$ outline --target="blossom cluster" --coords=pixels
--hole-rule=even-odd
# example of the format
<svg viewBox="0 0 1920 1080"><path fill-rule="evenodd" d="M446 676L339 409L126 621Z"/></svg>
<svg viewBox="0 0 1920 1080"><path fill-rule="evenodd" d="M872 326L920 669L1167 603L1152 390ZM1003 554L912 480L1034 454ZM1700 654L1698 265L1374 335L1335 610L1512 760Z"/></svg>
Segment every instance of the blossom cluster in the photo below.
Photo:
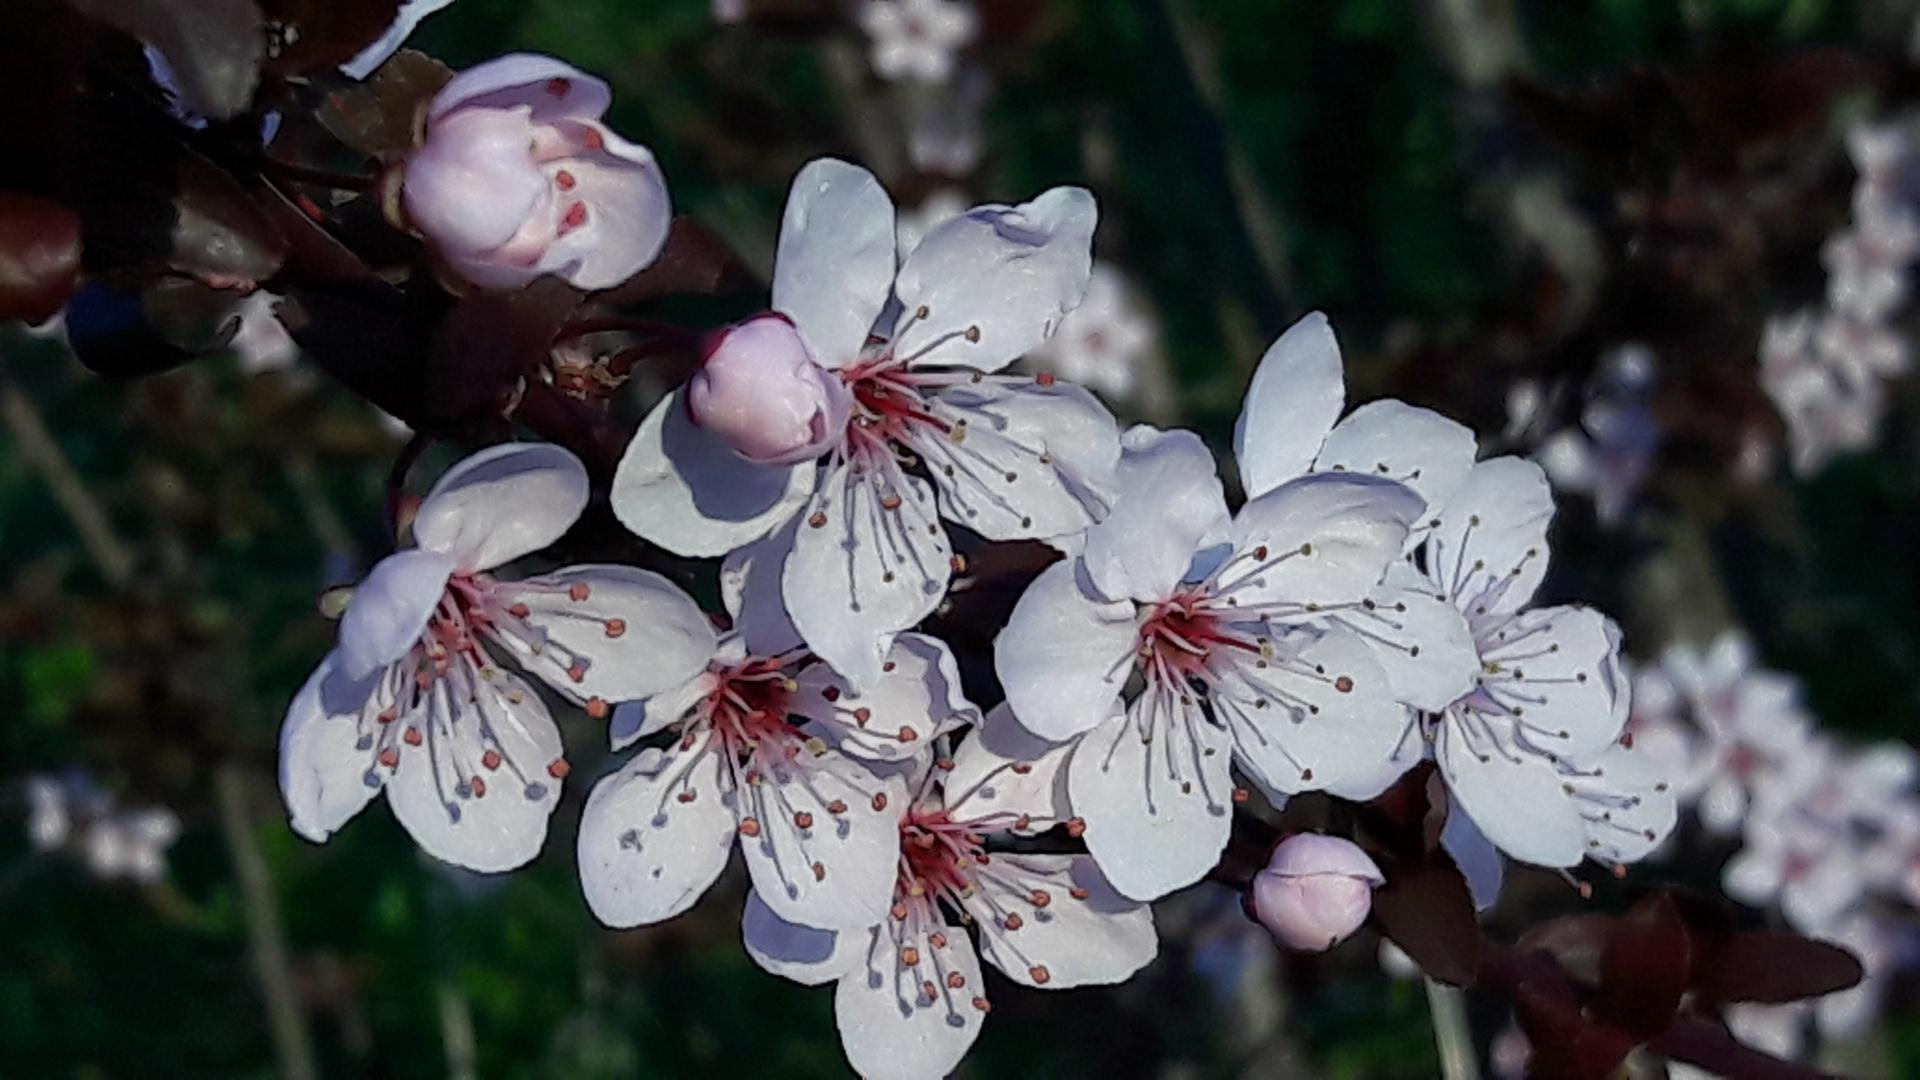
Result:
<svg viewBox="0 0 1920 1080"><path fill-rule="evenodd" d="M93 875L104 880L125 879L145 883L162 881L168 873L167 851L181 835L180 817L164 806L127 808L81 773L73 772L62 775L35 775L27 778L28 838L35 849L46 854L65 853L82 862Z"/></svg>
<svg viewBox="0 0 1920 1080"><path fill-rule="evenodd" d="M1777 908L1788 925L1801 933L1842 944L1860 957L1868 975L1859 986L1808 1005L1745 1007L1732 1019L1749 1027L1760 1043L1795 1054L1809 1010L1827 1037L1849 1036L1874 1017L1882 988L1916 956L1909 916L1920 904L1920 762L1905 744L1885 743L1856 749L1820 731L1794 678L1758 666L1751 641L1731 630L1701 649L1676 644L1634 673L1634 712L1628 726L1637 746L1674 778L1676 792L1711 837L1737 837L1740 847L1724 867L1721 884L1728 895L1756 907Z"/></svg>

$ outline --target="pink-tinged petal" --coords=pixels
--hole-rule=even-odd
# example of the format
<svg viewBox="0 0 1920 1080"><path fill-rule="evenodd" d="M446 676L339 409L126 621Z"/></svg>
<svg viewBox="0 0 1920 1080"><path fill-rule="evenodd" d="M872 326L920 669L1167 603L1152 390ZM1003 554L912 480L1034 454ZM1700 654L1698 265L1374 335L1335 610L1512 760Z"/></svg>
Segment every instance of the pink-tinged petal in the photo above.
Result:
<svg viewBox="0 0 1920 1080"><path fill-rule="evenodd" d="M579 152L546 165L549 172L565 171L565 182L555 185L566 190L556 200L557 236L532 268L536 272L558 275L577 288L590 291L616 286L653 263L666 243L673 216L667 184L650 149L624 139L598 123L578 122L582 131L593 132ZM564 132L576 121L559 124Z"/></svg>
<svg viewBox="0 0 1920 1080"><path fill-rule="evenodd" d="M660 922L689 909L709 888L725 867L736 835L736 814L723 800L723 757L716 743L702 739L689 748L674 743L666 750L646 748L617 773L599 780L586 803L576 844L581 888L594 915L605 925L623 928Z"/></svg>
<svg viewBox="0 0 1920 1080"><path fill-rule="evenodd" d="M948 436L918 428L911 445L925 460L939 490L941 513L992 540L1047 539L1079 532L1105 516L1113 500L1113 474L1120 452L1118 430L1110 413L1086 390L1062 384L1050 385L961 384L945 390L930 402L930 412L954 426Z"/></svg>
<svg viewBox="0 0 1920 1080"><path fill-rule="evenodd" d="M1195 434L1184 430L1165 432L1139 425L1126 433L1116 475L1117 497L1106 520L1088 531L1082 552L1088 580L1102 596L1151 603L1167 598L1188 572L1197 551L1226 540L1230 518L1212 454Z"/></svg>
<svg viewBox="0 0 1920 1080"><path fill-rule="evenodd" d="M785 556L791 550L797 519L773 535L734 550L725 557L720 570L720 585L724 607L733 620L732 632L743 642L745 654L774 657L801 647L802 641L786 609L780 582Z"/></svg>
<svg viewBox="0 0 1920 1080"><path fill-rule="evenodd" d="M1465 812L1449 812L1441 836L1441 843L1467 882L1477 911L1485 911L1497 902L1504 881L1504 859Z"/></svg>
<svg viewBox="0 0 1920 1080"><path fill-rule="evenodd" d="M617 752L684 719L693 708L719 687L719 678L712 670L704 670L679 686L646 698L616 705L609 726L610 748ZM716 655L716 665L724 666L744 658L744 653L736 648L737 642L732 639L723 639Z"/></svg>
<svg viewBox="0 0 1920 1080"><path fill-rule="evenodd" d="M899 813L908 796L900 780L879 777L835 751L810 748L791 761L768 763L760 776L735 793L743 855L757 894L783 920L838 931L857 931L884 920L893 898L899 864Z"/></svg>
<svg viewBox="0 0 1920 1080"><path fill-rule="evenodd" d="M979 825L982 832L1005 830L1024 835L1040 833L1069 817L1065 767L1074 744L1049 742L1032 734L1016 720L1006 702L987 713L955 750L941 786L950 819Z"/></svg>
<svg viewBox="0 0 1920 1080"><path fill-rule="evenodd" d="M1238 762L1272 795L1281 796L1345 784L1374 775L1399 747L1405 727L1404 711L1393 699L1390 683L1369 649L1351 634L1332 629L1324 634L1303 633L1271 640L1272 657L1262 666L1242 662L1216 685L1213 710L1233 734Z"/></svg>
<svg viewBox="0 0 1920 1080"><path fill-rule="evenodd" d="M849 1065L865 1080L926 1080L947 1075L955 1069L980 1032L986 1011L972 1004L972 999L986 1000L978 958L966 931L956 928L945 933L946 947L936 948L918 938L909 955L894 940L884 924L860 935L861 961L838 980L835 997L836 1021ZM904 962L910 954L918 963ZM958 975L959 987L949 984Z"/></svg>
<svg viewBox="0 0 1920 1080"><path fill-rule="evenodd" d="M1099 212L1092 194L1081 188L1059 186L1020 206L981 205L932 229L901 267L894 289L903 308L894 350L914 366L949 365L996 371L1045 341L1083 297L1091 275L1091 240Z"/></svg>
<svg viewBox="0 0 1920 1080"><path fill-rule="evenodd" d="M492 264L482 256L508 244L550 196L550 182L532 163L527 151L536 131L523 111L495 109L468 109L447 116L429 140L407 158L402 196L408 221L466 273L468 262L479 262L481 270ZM532 276L531 270L510 267L521 284Z"/></svg>
<svg viewBox="0 0 1920 1080"><path fill-rule="evenodd" d="M351 79L363 80L394 54L424 18L450 5L454 0L402 0L393 22L382 36L366 47L347 62L339 65L339 70Z"/></svg>
<svg viewBox="0 0 1920 1080"><path fill-rule="evenodd" d="M1588 607L1564 606L1523 611L1481 635L1482 671L1474 677L1480 692L1499 706L1485 711L1510 715L1518 721L1524 742L1540 751L1563 758L1584 759L1616 741L1625 726L1630 706L1629 684L1620 662L1621 631L1608 617Z"/></svg>
<svg viewBox="0 0 1920 1080"><path fill-rule="evenodd" d="M740 458L723 441L691 423L679 390L664 398L644 420L616 470L610 499L615 515L634 533L680 555L697 557L720 556L770 533L797 511L812 490L817 469L811 462L790 466L757 465Z"/></svg>
<svg viewBox="0 0 1920 1080"><path fill-rule="evenodd" d="M1344 374L1338 343L1324 314L1313 311L1284 332L1264 354L1251 381L1234 431L1234 450L1244 489L1251 499L1307 472L1344 407Z"/></svg>
<svg viewBox="0 0 1920 1080"><path fill-rule="evenodd" d="M1401 482L1421 496L1429 510L1439 510L1467 478L1478 452L1474 431L1431 410L1388 398L1361 406L1332 428L1313 463L1314 471L1339 471L1383 477Z"/></svg>
<svg viewBox="0 0 1920 1080"><path fill-rule="evenodd" d="M527 636L504 631L497 635L514 649L522 666L577 703L598 699L607 704L648 697L683 685L703 671L714 654L716 641L712 623L687 594L659 574L631 566L611 565L579 565L521 582L501 583L495 595L502 606L527 612L517 617L534 632Z"/></svg>
<svg viewBox="0 0 1920 1080"><path fill-rule="evenodd" d="M1264 871L1290 877L1318 875L1332 875L1350 877L1374 886L1384 884L1385 878L1378 866L1363 850L1348 839L1304 831L1286 839L1273 852Z"/></svg>
<svg viewBox="0 0 1920 1080"><path fill-rule="evenodd" d="M368 727L362 714L373 692L372 680L348 680L336 669L337 655L331 654L322 661L292 701L281 730L279 742L279 782L294 833L319 844L367 805L381 787L378 774L371 785L365 781L372 758L369 745L361 744Z"/></svg>
<svg viewBox="0 0 1920 1080"><path fill-rule="evenodd" d="M1138 641L1134 604L1129 601L1107 602L1094 598L1078 578L1079 562L1069 559L1051 565L1038 576L1016 603L1005 627L995 639L995 668L1015 717L1029 730L1043 738L1060 742L1091 729L1108 720L1134 667L1132 657Z"/></svg>
<svg viewBox="0 0 1920 1080"><path fill-rule="evenodd" d="M1123 982L1156 958L1158 944L1150 906L1119 894L1100 872L1092 858L1081 855L1000 854L978 876L979 891L964 904L979 928L981 953L1012 980L1030 987L1057 989Z"/></svg>
<svg viewBox="0 0 1920 1080"><path fill-rule="evenodd" d="M533 122L542 123L563 117L596 119L605 113L612 97L606 83L552 57L527 52L502 55L458 73L435 95L428 114L429 126L454 108L478 106L505 109L524 105L530 109Z"/></svg>
<svg viewBox="0 0 1920 1080"><path fill-rule="evenodd" d="M1435 743L1435 758L1446 780L1456 810L1470 816L1489 841L1514 859L1549 867L1574 867L1587 853L1586 825L1574 796L1565 789L1563 776L1541 756L1517 754L1485 737L1463 737L1460 726L1477 722L1450 711L1440 724Z"/></svg>
<svg viewBox="0 0 1920 1080"><path fill-rule="evenodd" d="M858 954L841 947L843 941L864 941L870 936L868 931L841 933L788 922L773 912L754 890L749 890L742 916L743 938L747 953L761 969L803 985L816 986L839 978L860 961Z"/></svg>
<svg viewBox="0 0 1920 1080"><path fill-rule="evenodd" d="M1547 531L1554 509L1550 484L1538 465L1509 455L1478 463L1446 505L1431 516L1440 522L1429 529L1427 564L1429 574L1473 621L1518 611L1529 601L1544 576L1548 558Z"/></svg>
<svg viewBox="0 0 1920 1080"><path fill-rule="evenodd" d="M1407 562L1397 562L1389 567L1386 581L1359 604L1329 613L1328 619L1359 634L1368 643L1386 673L1396 701L1434 713L1472 690L1474 677L1480 670L1480 656L1465 617Z"/></svg>
<svg viewBox="0 0 1920 1080"><path fill-rule="evenodd" d="M1155 706L1150 690L1128 713L1088 732L1077 744L1068 764L1069 801L1084 821L1087 848L1111 882L1124 895L1141 900L1153 899L1199 880L1218 862L1231 830L1230 738L1202 714L1196 701L1183 706Z"/></svg>
<svg viewBox="0 0 1920 1080"><path fill-rule="evenodd" d="M862 457L844 462L827 475L803 514L782 578L783 594L795 626L811 649L859 687L877 683L894 634L924 619L940 603L951 575L952 548L938 518L934 495L925 482Z"/></svg>
<svg viewBox="0 0 1920 1080"><path fill-rule="evenodd" d="M789 194L775 258L771 307L791 318L818 363L830 368L841 367L858 355L888 298L895 268L895 227L893 202L869 171L846 162L823 157L807 164L796 176Z"/></svg>
<svg viewBox="0 0 1920 1080"><path fill-rule="evenodd" d="M1217 592L1238 598L1239 603L1319 604L1358 603L1368 597L1400 554L1411 527L1424 507L1418 495L1396 482L1379 478L1319 473L1289 481L1244 505L1232 524L1234 549L1248 563L1222 570Z"/></svg>
<svg viewBox="0 0 1920 1080"><path fill-rule="evenodd" d="M945 643L925 635L904 632L895 637L879 680L862 693L824 663L811 665L799 675L799 690L790 703L794 712L820 723L837 749L863 759L893 761L925 753L936 735L962 724L978 723L980 711L963 696L956 664Z"/></svg>
<svg viewBox="0 0 1920 1080"><path fill-rule="evenodd" d="M388 799L396 817L426 854L480 873L511 870L532 860L543 847L549 817L559 801L564 768L560 733L539 696L517 677L495 668L491 677L455 690L444 677L427 690L421 707L396 721L420 730L423 744L401 750L397 769L387 783ZM496 749L506 766L488 771L481 748ZM475 794L470 783L477 775L487 784L483 794Z"/></svg>
<svg viewBox="0 0 1920 1080"><path fill-rule="evenodd" d="M590 486L584 467L572 453L553 444L507 443L482 450L456 464L436 482L417 511L412 530L419 548L449 556L462 573L483 571L547 547L564 535L585 508Z"/></svg>
<svg viewBox="0 0 1920 1080"><path fill-rule="evenodd" d="M381 560L354 589L349 606L340 621L339 644L334 663L349 678L359 680L403 657L419 640L444 595L455 566L451 558L429 551L411 549L394 553Z"/></svg>
<svg viewBox="0 0 1920 1080"><path fill-rule="evenodd" d="M841 445L852 406L852 393L838 374L819 365L789 318L775 311L737 322L709 338L701 364L687 383L686 398L694 424L724 440L736 453L750 461L770 465L792 464L815 459Z"/></svg>

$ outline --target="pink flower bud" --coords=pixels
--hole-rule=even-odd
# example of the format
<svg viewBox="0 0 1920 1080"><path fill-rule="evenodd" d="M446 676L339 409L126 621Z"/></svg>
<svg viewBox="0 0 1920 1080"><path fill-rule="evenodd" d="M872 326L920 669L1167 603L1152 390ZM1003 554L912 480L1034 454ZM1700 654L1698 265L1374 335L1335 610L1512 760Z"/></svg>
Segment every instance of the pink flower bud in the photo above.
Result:
<svg viewBox="0 0 1920 1080"><path fill-rule="evenodd" d="M1254 876L1247 901L1248 912L1269 931L1277 945L1294 950L1323 951L1345 939L1365 921L1370 911L1372 890L1386 880L1377 866L1356 844L1342 838L1304 832L1287 838L1274 851L1266 868Z"/></svg>
<svg viewBox="0 0 1920 1080"><path fill-rule="evenodd" d="M793 464L827 453L843 436L851 407L851 394L837 374L816 364L792 323L783 315L769 312L726 329L716 336L699 371L688 381L687 404L694 423L725 440L742 459L763 464Z"/></svg>
<svg viewBox="0 0 1920 1080"><path fill-rule="evenodd" d="M514 53L461 72L436 95L428 112L425 141L407 159L401 197L407 216L457 274L485 288L515 289L543 274L556 274L581 289L600 289L619 284L652 262L664 245L672 216L665 183L649 150L620 138L598 121L611 100L607 85L551 57Z"/></svg>

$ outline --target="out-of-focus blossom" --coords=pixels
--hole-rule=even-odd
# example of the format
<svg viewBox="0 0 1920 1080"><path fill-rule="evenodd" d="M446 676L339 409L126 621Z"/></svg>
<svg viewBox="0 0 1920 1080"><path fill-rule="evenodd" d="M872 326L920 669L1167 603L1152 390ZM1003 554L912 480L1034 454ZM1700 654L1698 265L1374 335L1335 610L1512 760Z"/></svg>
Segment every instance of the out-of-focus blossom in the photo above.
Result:
<svg viewBox="0 0 1920 1080"><path fill-rule="evenodd" d="M1756 667L1752 644L1743 634L1728 631L1703 651L1678 642L1663 653L1659 669L1664 679L1682 695L1701 739L1694 744L1693 769L1674 778L1683 798L1698 801L1697 813L1710 830L1725 834L1741 827L1757 791L1808 751L1813 723L1800 703L1799 684L1789 676Z"/></svg>
<svg viewBox="0 0 1920 1080"><path fill-rule="evenodd" d="M353 79L364 79L396 52L422 20L450 5L454 0L401 0L393 22L381 36L338 68L342 73Z"/></svg>
<svg viewBox="0 0 1920 1080"><path fill-rule="evenodd" d="M954 72L951 78L941 83L910 84L901 101L908 157L914 168L925 173L959 178L972 174L980 165L985 137L981 117L988 98L989 84L985 72L969 65Z"/></svg>
<svg viewBox="0 0 1920 1080"><path fill-rule="evenodd" d="M1657 365L1653 354L1643 346L1631 345L1621 348L1603 362L1599 383L1582 412L1580 430L1563 430L1545 438L1535 456L1558 489L1592 495L1602 524L1617 524L1636 495L1657 448L1661 434L1649 402Z"/></svg>
<svg viewBox="0 0 1920 1080"><path fill-rule="evenodd" d="M1348 839L1304 832L1284 839L1249 886L1248 911L1271 934L1276 944L1293 950L1324 951L1346 939L1364 923L1370 911L1372 890L1386 881L1376 863Z"/></svg>
<svg viewBox="0 0 1920 1080"><path fill-rule="evenodd" d="M384 789L396 817L428 854L471 870L498 871L520 866L539 852L568 767L558 730L540 696L523 679L498 665L485 643L506 648L523 668L601 719L614 703L645 697L684 683L705 666L715 641L708 620L682 592L654 573L624 566L575 566L524 581L500 582L486 571L552 544L564 534L587 503L586 469L570 453L552 445L508 444L474 454L443 475L420 506L412 527L418 546L387 556L359 584L340 623L339 641L293 700L280 735L280 781L295 832L322 842Z"/></svg>
<svg viewBox="0 0 1920 1080"><path fill-rule="evenodd" d="M652 262L665 243L672 216L666 186L649 149L622 139L599 121L611 101L607 84L553 58L513 53L461 72L437 93L427 113L425 142L407 158L402 198L408 218L456 273L482 288L515 289L543 274L554 274L583 289L602 289L621 283Z"/></svg>
<svg viewBox="0 0 1920 1080"><path fill-rule="evenodd" d="M300 349L274 312L274 306L282 298L264 290L256 290L238 305L230 317L237 323L227 346L235 355L243 372L252 374L289 369L300 356Z"/></svg>
<svg viewBox="0 0 1920 1080"><path fill-rule="evenodd" d="M1128 398L1137 388L1140 367L1149 361L1148 354L1155 344L1156 332L1152 320L1132 301L1122 273L1110 263L1095 262L1086 296L1078 307L1068 314L1053 337L1028 357L1027 366L1047 371L1116 399Z"/></svg>
<svg viewBox="0 0 1920 1080"><path fill-rule="evenodd" d="M1818 347L1817 336L1823 326L1812 312L1803 312L1791 317L1770 319L1764 329L1760 353L1760 383L1787 424L1789 457L1794 471L1803 476L1817 471L1836 453L1865 449L1874 444L1886 397L1878 379L1853 377L1858 364L1829 364L1829 353Z"/></svg>
<svg viewBox="0 0 1920 1080"><path fill-rule="evenodd" d="M163 880L168 872L167 851L182 833L178 816L165 807L127 809L117 806L114 799L77 771L61 776L36 775L26 779L30 810L28 838L37 850L48 853L64 851L83 862L91 873L102 880L127 879L146 884Z"/></svg>
<svg viewBox="0 0 1920 1080"><path fill-rule="evenodd" d="M748 0L713 0L712 15L715 21L725 24L733 24L745 21L748 15Z"/></svg>
<svg viewBox="0 0 1920 1080"><path fill-rule="evenodd" d="M978 17L971 3L966 0L866 0L858 15L859 24L871 39L871 64L878 75L891 80L910 79L936 83L946 81L954 71L957 51L972 41L978 29Z"/></svg>

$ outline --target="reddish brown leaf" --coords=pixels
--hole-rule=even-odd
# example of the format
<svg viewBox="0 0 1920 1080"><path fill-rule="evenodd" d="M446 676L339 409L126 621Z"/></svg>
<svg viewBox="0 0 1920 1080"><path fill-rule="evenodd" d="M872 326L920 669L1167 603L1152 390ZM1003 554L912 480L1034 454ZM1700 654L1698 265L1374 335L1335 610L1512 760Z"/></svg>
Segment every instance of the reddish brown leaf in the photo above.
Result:
<svg viewBox="0 0 1920 1080"><path fill-rule="evenodd" d="M1371 923L1409 955L1431 978L1450 985L1466 986L1474 981L1482 938L1473 902L1465 879L1444 852L1434 851L1421 860L1385 860L1382 867L1388 881L1374 892Z"/></svg>
<svg viewBox="0 0 1920 1080"><path fill-rule="evenodd" d="M1649 1049L1664 1056L1698 1065L1718 1075L1749 1080L1829 1080L1831 1075L1809 1067L1785 1061L1741 1044L1721 1025L1688 1018L1675 1023L1665 1034L1649 1043Z"/></svg>
<svg viewBox="0 0 1920 1080"><path fill-rule="evenodd" d="M1758 932L1734 935L1705 965L1696 982L1696 992L1704 1003L1743 1002L1784 1003L1837 991L1857 984L1865 974L1859 960L1839 946L1784 933Z"/></svg>
<svg viewBox="0 0 1920 1080"><path fill-rule="evenodd" d="M1617 919L1599 958L1599 987L1595 1007L1596 1014L1641 1041L1664 1032L1673 1022L1692 975L1692 946L1680 915L1668 895L1659 892L1635 905L1624 918Z"/></svg>
<svg viewBox="0 0 1920 1080"><path fill-rule="evenodd" d="M58 311L79 283L81 237L79 217L65 207L48 199L16 192L0 191L0 320L18 319L40 324Z"/></svg>
<svg viewBox="0 0 1920 1080"><path fill-rule="evenodd" d="M328 95L315 115L322 125L344 144L369 157L391 159L413 148L428 102L452 76L452 71L442 62L413 50L401 50L363 83L342 88Z"/></svg>
<svg viewBox="0 0 1920 1080"><path fill-rule="evenodd" d="M677 217L673 222L667 243L656 261L625 282L598 296L599 300L616 305L631 304L663 295L693 293L722 293L743 287L750 278L730 248L715 234L686 217Z"/></svg>

